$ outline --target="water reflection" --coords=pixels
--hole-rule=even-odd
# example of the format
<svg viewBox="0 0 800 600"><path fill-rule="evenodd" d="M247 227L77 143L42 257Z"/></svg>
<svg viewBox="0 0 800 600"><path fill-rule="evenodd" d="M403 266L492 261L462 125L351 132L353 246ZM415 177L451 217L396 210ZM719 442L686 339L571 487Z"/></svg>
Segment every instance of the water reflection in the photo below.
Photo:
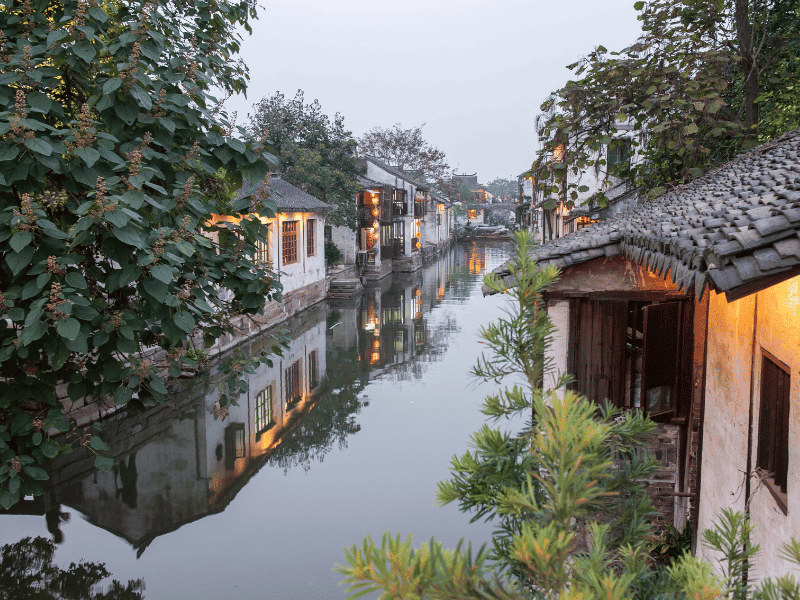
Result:
<svg viewBox="0 0 800 600"><path fill-rule="evenodd" d="M58 544L71 532L62 523L72 508L89 522L129 542L140 558L153 541L187 524L224 511L260 471L308 471L333 450L346 448L350 439L361 430L359 415L369 403L363 389L371 382L404 383L423 378L433 363L441 360L466 321L458 322L453 310L432 310L443 304L463 305L479 295L480 271L488 262L499 265L507 254L503 248L472 244L458 247L416 273L386 279L354 301L335 304L321 303L287 322L291 340L282 357L275 357L271 366L263 365L249 378L249 388L227 412L218 409L220 374L214 371L201 380L186 380L170 401L136 415L115 415L104 422L103 434L111 449L115 467L108 473L94 469L94 455L82 448L58 459L44 496L16 505L14 513L44 516L48 530ZM263 498L255 509L251 499L240 503L250 512L263 509L267 516L279 508ZM253 352L273 344L269 335L248 344ZM338 558L338 554L325 562L327 571ZM350 454L347 461L357 463L361 458ZM218 543L227 544L224 532Z"/></svg>
<svg viewBox="0 0 800 600"><path fill-rule="evenodd" d="M84 600L143 600L145 583L140 579L128 581L125 585L115 579L107 586L103 586L101 582L108 579L111 575L103 563L95 563L82 560L64 569L53 563L56 546L54 542L41 537L32 538L27 537L14 544L7 544L0 548L0 598L19 600L40 600L60 598L72 598ZM97 589L107 587L105 590Z"/></svg>

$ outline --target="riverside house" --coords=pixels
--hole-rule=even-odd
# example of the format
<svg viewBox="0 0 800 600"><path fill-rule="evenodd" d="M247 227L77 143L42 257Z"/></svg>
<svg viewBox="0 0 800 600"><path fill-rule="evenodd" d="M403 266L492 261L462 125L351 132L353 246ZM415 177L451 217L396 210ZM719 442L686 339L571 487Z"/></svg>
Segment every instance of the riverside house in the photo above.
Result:
<svg viewBox="0 0 800 600"><path fill-rule="evenodd" d="M422 259L441 253L453 243L453 226L450 203L431 190L429 186L402 169L390 166L375 158L367 156L361 162L364 174L358 178L362 188L355 198L358 211L357 231L344 227L332 227L331 239L341 252L346 265L357 265L359 274L371 281L380 280L394 271L414 272L422 268Z"/></svg>
<svg viewBox="0 0 800 600"><path fill-rule="evenodd" d="M327 278L324 251L324 238L325 216L336 207L325 203L284 180L278 175L273 174L264 181L270 197L276 202L278 210L275 218L263 219L270 227L267 245L259 243L257 253L251 260L269 265L277 275L283 289L281 302L267 302L264 314L239 320L236 337L226 336L217 343L221 351L262 330L276 324L324 299L326 295L329 282ZM246 181L239 195L251 187Z"/></svg>
<svg viewBox="0 0 800 600"><path fill-rule="evenodd" d="M653 447L664 468L650 485L655 501L667 520L681 529L688 520L694 524L694 552L711 560L697 538L727 508L749 513L755 528L751 540L762 548L754 560L756 579L790 573L791 565L780 556L781 546L791 538L800 538L800 229L800 129L777 140L758 147L709 174L627 212L536 247L534 254L541 265L552 264L562 269L562 279L546 291L547 309L559 331L551 352L557 368L575 375L574 388L596 401L606 398L621 408L644 410L661 424Z"/></svg>

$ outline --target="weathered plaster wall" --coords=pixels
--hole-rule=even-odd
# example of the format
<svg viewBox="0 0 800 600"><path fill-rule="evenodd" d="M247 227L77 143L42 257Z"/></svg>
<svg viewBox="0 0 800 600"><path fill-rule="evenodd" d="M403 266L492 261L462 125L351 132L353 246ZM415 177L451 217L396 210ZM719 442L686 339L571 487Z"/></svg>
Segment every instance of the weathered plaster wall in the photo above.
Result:
<svg viewBox="0 0 800 600"><path fill-rule="evenodd" d="M621 255L613 257L602 257L563 269L561 278L558 282L548 287L548 292L591 292L614 291L626 292L655 291L678 291L669 277L663 278L652 272L643 266L630 261Z"/></svg>
<svg viewBox="0 0 800 600"><path fill-rule="evenodd" d="M549 350L547 358L551 361L553 369L552 378L567 372L568 345L569 331L569 300L550 300L547 305L548 314L554 325L556 330L553 336L553 342ZM544 381L547 385L548 380Z"/></svg>
<svg viewBox="0 0 800 600"><path fill-rule="evenodd" d="M703 436L702 476L698 517L698 528L702 538L702 531L710 527L722 509L731 508L744 511L744 472L746 468L749 405L750 397L754 297L748 297L729 304L724 296L711 291L709 301L709 315L707 345L707 363L705 397L705 418ZM699 543L697 555L715 562L714 556Z"/></svg>
<svg viewBox="0 0 800 600"><path fill-rule="evenodd" d="M331 228L331 240L342 253L342 259L345 265L350 265L355 264L357 251L356 242L356 232L348 227L340 226L336 226Z"/></svg>
<svg viewBox="0 0 800 600"><path fill-rule="evenodd" d="M800 468L797 451L800 446L800 414L797 409L800 398L800 276L729 304L723 296L712 293L709 302L708 346L699 530L709 528L721 509L729 507L744 511L750 405L752 396L752 423L751 468L755 467L758 444L758 421L760 406L762 348L790 366L790 417L789 432L790 454L788 473L788 511L785 515L770 492L751 477L751 516L754 526L753 543L761 545L761 552L754 562L756 578L783 575L793 570L790 564L779 558L780 547L792 537L800 538ZM706 550L698 549L698 555L711 558Z"/></svg>

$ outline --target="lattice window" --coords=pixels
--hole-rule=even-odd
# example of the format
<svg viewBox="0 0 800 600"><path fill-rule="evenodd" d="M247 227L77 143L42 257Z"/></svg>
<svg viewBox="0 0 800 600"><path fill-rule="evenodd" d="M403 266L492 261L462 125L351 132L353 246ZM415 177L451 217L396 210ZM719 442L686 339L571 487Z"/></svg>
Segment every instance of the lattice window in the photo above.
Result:
<svg viewBox="0 0 800 600"><path fill-rule="evenodd" d="M273 389L272 385L259 392L255 399L255 428L256 432L260 432L266 429L269 425L272 419L272 409Z"/></svg>
<svg viewBox="0 0 800 600"><path fill-rule="evenodd" d="M284 374L285 388L285 401L288 408L301 396L300 363L299 359L287 368L286 367Z"/></svg>
<svg viewBox="0 0 800 600"><path fill-rule="evenodd" d="M316 219L308 219L306 225L307 256L316 256L316 234L315 230L316 226Z"/></svg>
<svg viewBox="0 0 800 600"><path fill-rule="evenodd" d="M761 400L758 435L757 467L770 474L775 490L785 496L787 492L788 456L789 442L789 410L790 372L788 367L764 351L762 359L761 390Z"/></svg>
<svg viewBox="0 0 800 600"><path fill-rule="evenodd" d="M298 262L297 233L297 221L287 221L282 224L282 239L283 249L282 256L284 265L292 264Z"/></svg>
<svg viewBox="0 0 800 600"><path fill-rule="evenodd" d="M315 350L308 354L308 368L309 386L312 390L317 387L319 383L319 379L318 352Z"/></svg>
<svg viewBox="0 0 800 600"><path fill-rule="evenodd" d="M266 265L270 264L269 253L269 249L268 244L260 241L256 241L255 262Z"/></svg>

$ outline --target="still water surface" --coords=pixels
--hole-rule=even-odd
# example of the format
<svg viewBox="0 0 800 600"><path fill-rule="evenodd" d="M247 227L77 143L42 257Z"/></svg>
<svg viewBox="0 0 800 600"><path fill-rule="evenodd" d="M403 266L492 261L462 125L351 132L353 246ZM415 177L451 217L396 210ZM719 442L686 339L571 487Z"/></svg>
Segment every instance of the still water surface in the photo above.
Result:
<svg viewBox="0 0 800 600"><path fill-rule="evenodd" d="M467 451L470 434L485 421L478 410L484 396L495 388L476 383L468 374L480 354L479 329L503 314L504 297L481 297L482 274L508 260L508 244L463 244L415 274L393 275L348 305L319 304L287 323L292 339L289 350L250 378L249 389L224 419L213 411L218 395L217 374L186 383L170 402L142 415L114 415L104 427L115 461L114 472L100 473L91 467L93 457L77 452L64 459L44 499L20 509L32 514L0 516L0 544L16 542L27 536L63 537L54 560L63 567L80 559L103 562L116 580L144 579L149 600L191 598L336 599L346 595L331 567L343 561L342 547L361 542L367 533L379 540L384 531L414 533L418 544L435 537L451 548L463 537L478 547L489 540L492 524L473 523L454 506L435 507L437 482L447 477L451 455ZM57 530L42 516L49 509L51 518L58 506L72 517Z"/></svg>

